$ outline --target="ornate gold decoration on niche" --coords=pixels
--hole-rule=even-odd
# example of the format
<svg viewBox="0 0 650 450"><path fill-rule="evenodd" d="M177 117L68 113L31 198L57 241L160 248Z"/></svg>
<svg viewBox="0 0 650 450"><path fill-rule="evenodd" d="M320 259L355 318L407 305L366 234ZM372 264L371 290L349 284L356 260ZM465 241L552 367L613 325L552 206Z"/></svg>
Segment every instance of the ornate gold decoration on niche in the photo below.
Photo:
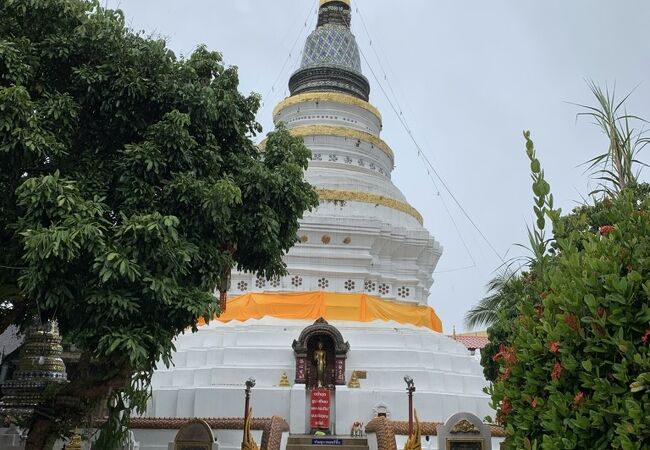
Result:
<svg viewBox="0 0 650 450"><path fill-rule="evenodd" d="M454 425L454 427L449 432L453 434L462 433L468 433L479 434L480 430L471 422L466 419L462 419Z"/></svg>

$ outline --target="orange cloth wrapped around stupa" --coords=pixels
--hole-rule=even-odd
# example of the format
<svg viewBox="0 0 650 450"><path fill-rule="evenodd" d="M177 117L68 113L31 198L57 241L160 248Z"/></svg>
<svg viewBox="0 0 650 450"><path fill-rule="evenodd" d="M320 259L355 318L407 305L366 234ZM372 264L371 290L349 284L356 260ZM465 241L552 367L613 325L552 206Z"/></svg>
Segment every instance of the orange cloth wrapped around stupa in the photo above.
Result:
<svg viewBox="0 0 650 450"><path fill-rule="evenodd" d="M348 294L317 291L318 292L280 293L250 293L228 300L226 312L216 319L222 322L236 321L244 321L250 319L259 319L266 316L287 319L293 319L316 320L321 317L327 320L339 320L365 322L370 322L376 320L389 321L429 328L437 332L442 332L442 322L431 307L421 305L384 300L364 294Z"/></svg>

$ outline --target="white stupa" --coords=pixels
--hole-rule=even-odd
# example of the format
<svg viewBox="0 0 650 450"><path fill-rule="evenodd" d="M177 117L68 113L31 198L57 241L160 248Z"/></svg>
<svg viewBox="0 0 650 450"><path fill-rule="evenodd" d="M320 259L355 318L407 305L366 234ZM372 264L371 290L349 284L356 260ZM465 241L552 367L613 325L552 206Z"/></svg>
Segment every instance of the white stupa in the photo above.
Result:
<svg viewBox="0 0 650 450"><path fill-rule="evenodd" d="M434 269L443 249L423 226L422 218L391 180L395 155L380 137L383 122L379 111L368 102L370 87L361 70L359 50L350 29L351 10L348 0L321 0L317 28L306 40L301 66L289 79L290 95L274 111L274 123L284 122L294 136L302 136L313 154L306 177L319 191L321 205L301 221L300 242L285 256L289 275L270 281L235 272L226 314L195 332L178 337L172 367L155 372L148 417L241 417L243 413L243 383L249 376L256 379L251 398L255 416L283 416L294 434L310 433L309 398L315 375L312 356L317 339L328 346L328 385L332 394L330 432L347 434L354 420L366 422L380 414L399 421L408 419L405 374L413 378L416 388L414 403L421 420L443 422L454 413L467 412L482 417L492 414L488 396L481 391L486 383L478 363L461 344L441 334L443 327L432 309L427 306ZM147 437L141 434L142 448L158 448ZM348 387L354 371L360 387ZM238 447L239 443L221 442L222 448ZM284 372L291 386L281 386Z"/></svg>

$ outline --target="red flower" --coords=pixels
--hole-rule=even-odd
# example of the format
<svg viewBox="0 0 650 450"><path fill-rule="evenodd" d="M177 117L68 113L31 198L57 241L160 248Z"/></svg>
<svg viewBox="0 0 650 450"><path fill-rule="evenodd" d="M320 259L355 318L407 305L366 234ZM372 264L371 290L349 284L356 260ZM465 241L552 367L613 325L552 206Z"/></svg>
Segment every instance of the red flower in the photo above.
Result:
<svg viewBox="0 0 650 450"><path fill-rule="evenodd" d="M508 367L500 374L499 379L500 381L504 381L510 378L511 374L511 369Z"/></svg>
<svg viewBox="0 0 650 450"><path fill-rule="evenodd" d="M542 305L538 303L539 304L535 304L534 307L535 312L538 317L541 317L543 314L544 309Z"/></svg>
<svg viewBox="0 0 650 450"><path fill-rule="evenodd" d="M553 380L557 380L561 377L563 370L562 366L560 362L556 362L553 367L551 374L551 379Z"/></svg>
<svg viewBox="0 0 650 450"><path fill-rule="evenodd" d="M495 362L501 359L503 359L506 363L510 364L514 364L517 360L516 354L514 348L501 344L500 347L499 352L495 354L492 358Z"/></svg>
<svg viewBox="0 0 650 450"><path fill-rule="evenodd" d="M647 329L645 332L644 337L643 335L642 340L644 344L648 344L650 341L650 329Z"/></svg>
<svg viewBox="0 0 650 450"><path fill-rule="evenodd" d="M554 354L558 352L560 345L558 341L553 341L549 343L549 351Z"/></svg>
<svg viewBox="0 0 650 450"><path fill-rule="evenodd" d="M606 313L606 309L602 307L599 307L597 311L599 317L604 317Z"/></svg>
<svg viewBox="0 0 650 450"><path fill-rule="evenodd" d="M511 404L510 400L507 396L502 400L501 405L501 412L506 415L510 413L511 412L513 408Z"/></svg>
<svg viewBox="0 0 650 450"><path fill-rule="evenodd" d="M575 406L580 406L583 404L585 400L585 396L584 392L580 391L575 395L573 402Z"/></svg>
<svg viewBox="0 0 650 450"><path fill-rule="evenodd" d="M531 407L534 409L536 409L538 405L537 404L537 400L534 398L531 402Z"/></svg>
<svg viewBox="0 0 650 450"><path fill-rule="evenodd" d="M574 331L578 331L579 327L576 316L572 314L565 314L564 319L568 326L574 330Z"/></svg>
<svg viewBox="0 0 650 450"><path fill-rule="evenodd" d="M614 230L614 226L612 225L604 225L600 227L599 228L598 230L601 235L606 235L610 233L610 232Z"/></svg>

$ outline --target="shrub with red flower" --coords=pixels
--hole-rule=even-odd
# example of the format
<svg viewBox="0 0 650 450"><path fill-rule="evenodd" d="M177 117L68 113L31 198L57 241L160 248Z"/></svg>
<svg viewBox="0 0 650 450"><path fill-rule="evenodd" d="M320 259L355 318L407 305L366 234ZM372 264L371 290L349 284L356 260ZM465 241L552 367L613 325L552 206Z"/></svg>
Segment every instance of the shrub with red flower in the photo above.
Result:
<svg viewBox="0 0 650 450"><path fill-rule="evenodd" d="M648 344L650 341L650 329L647 329L645 332L644 337L643 335L642 340L644 344Z"/></svg>
<svg viewBox="0 0 650 450"><path fill-rule="evenodd" d="M556 362L553 367L553 368L551 372L551 379L553 380L557 380L561 377L563 370L563 368L560 362Z"/></svg>
<svg viewBox="0 0 650 450"><path fill-rule="evenodd" d="M504 415L508 415L513 409L509 398L505 397L502 401L500 410Z"/></svg>
<svg viewBox="0 0 650 450"><path fill-rule="evenodd" d="M642 184L613 195L611 209L604 209L598 203L578 208L571 215L562 216L556 211L545 216L553 223L553 236L548 244L534 240L543 234L532 235L533 251L539 251L527 269L536 274L534 282L524 287L516 301L517 309L500 311L499 335L488 331L495 350L500 350L498 358L499 371L489 389L498 422L505 427L507 447L512 449L609 448L650 449L650 430L647 413L650 390L650 330L647 308L650 267L647 263L650 246L650 184ZM507 364L508 346L516 348L516 363ZM529 319L526 327L516 318L523 314ZM533 187L539 194L543 186Z"/></svg>
<svg viewBox="0 0 650 450"><path fill-rule="evenodd" d="M572 314L565 314L564 316L564 320L567 325L575 331L579 331L579 325L576 316Z"/></svg>
<svg viewBox="0 0 650 450"><path fill-rule="evenodd" d="M604 226L600 226L598 230L600 234L604 236L608 234L614 230L614 226L612 225L602 225Z"/></svg>
<svg viewBox="0 0 650 450"><path fill-rule="evenodd" d="M510 346L506 346L505 344L501 344L499 352L493 356L493 361L504 360L506 363L511 365L517 362L517 358L516 353L514 348Z"/></svg>

